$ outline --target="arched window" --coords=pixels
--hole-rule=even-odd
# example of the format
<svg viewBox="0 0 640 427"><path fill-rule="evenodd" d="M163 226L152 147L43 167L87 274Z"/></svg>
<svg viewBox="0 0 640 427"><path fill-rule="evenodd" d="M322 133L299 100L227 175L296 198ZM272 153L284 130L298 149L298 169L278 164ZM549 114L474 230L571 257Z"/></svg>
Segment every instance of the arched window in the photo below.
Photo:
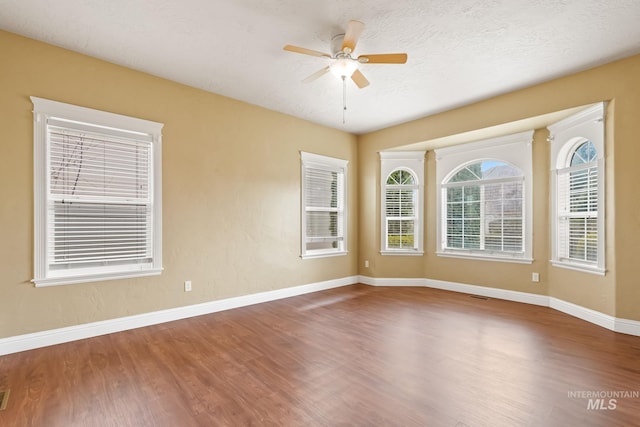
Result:
<svg viewBox="0 0 640 427"><path fill-rule="evenodd" d="M566 172L559 175L561 186L563 190L562 200L558 205L562 207L559 216L561 240L564 244L562 250L566 258L584 262L597 262L598 251L597 246L598 194L598 177L597 152L594 146L589 140L581 143L570 155L570 165Z"/></svg>
<svg viewBox="0 0 640 427"><path fill-rule="evenodd" d="M382 239L381 253L387 255L419 255L423 254L422 235L423 189L424 151L418 152L381 152L381 175L382 179L381 210L381 235Z"/></svg>
<svg viewBox="0 0 640 427"><path fill-rule="evenodd" d="M604 104L597 104L569 118L550 126L552 146L552 196L553 200L552 249L552 261L553 265L600 273L604 273L604 196L603 192L604 144Z"/></svg>
<svg viewBox="0 0 640 427"><path fill-rule="evenodd" d="M396 169L387 177L385 185L385 211L386 249L415 250L417 242L416 235L416 219L418 196L418 182L412 171L405 169Z"/></svg>
<svg viewBox="0 0 640 427"><path fill-rule="evenodd" d="M439 190L437 196L438 211L437 215L438 229L437 255L443 256L526 263L532 262L532 145L533 130L520 133L436 149L436 177Z"/></svg>
<svg viewBox="0 0 640 427"><path fill-rule="evenodd" d="M463 166L456 170L442 186L444 205L444 235L445 249L521 253L524 249L524 175L520 169L500 160L482 160Z"/></svg>

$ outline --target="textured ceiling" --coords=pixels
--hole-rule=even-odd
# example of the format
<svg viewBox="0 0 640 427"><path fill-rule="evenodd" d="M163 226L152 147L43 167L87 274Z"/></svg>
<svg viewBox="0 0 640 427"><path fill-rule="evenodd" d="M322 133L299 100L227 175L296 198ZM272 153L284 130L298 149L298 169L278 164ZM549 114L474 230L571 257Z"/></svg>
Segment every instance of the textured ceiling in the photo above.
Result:
<svg viewBox="0 0 640 427"><path fill-rule="evenodd" d="M453 108L640 52L640 0L208 0L0 0L0 28L131 68L332 127L360 134ZM291 44L329 53L331 36L343 32L350 19L361 20L366 26L354 54L408 52L406 65L363 64L360 68L372 84L361 90L348 81L346 123L342 122L342 82L330 73L311 83L302 83L302 79L329 64L327 59L286 52L281 47Z"/></svg>

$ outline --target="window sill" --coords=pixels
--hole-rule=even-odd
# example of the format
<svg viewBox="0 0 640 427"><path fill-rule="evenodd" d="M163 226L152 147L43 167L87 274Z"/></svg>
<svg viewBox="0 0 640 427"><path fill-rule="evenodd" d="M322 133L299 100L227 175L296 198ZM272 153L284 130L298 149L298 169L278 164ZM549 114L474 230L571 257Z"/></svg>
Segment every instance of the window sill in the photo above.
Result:
<svg viewBox="0 0 640 427"><path fill-rule="evenodd" d="M328 252L309 254L305 254L301 255L301 258L304 259L321 258L339 256L343 256L348 254L348 251L339 251L334 252Z"/></svg>
<svg viewBox="0 0 640 427"><path fill-rule="evenodd" d="M550 260L552 266L581 272L603 276L607 275L606 274L606 269L595 266L573 262L562 261L556 260Z"/></svg>
<svg viewBox="0 0 640 427"><path fill-rule="evenodd" d="M437 256L453 258L468 259L510 263L531 264L533 263L533 259L527 257L490 255L474 253L470 253L452 252L448 251L444 252L440 251L435 253Z"/></svg>
<svg viewBox="0 0 640 427"><path fill-rule="evenodd" d="M134 271L119 272L87 275L82 276L45 278L32 280L36 287L42 287L74 284L110 280L160 275L164 269L160 268L161 269L153 269Z"/></svg>
<svg viewBox="0 0 640 427"><path fill-rule="evenodd" d="M391 256L422 256L424 255L424 251L412 250L382 250L384 251L380 251L380 254L384 256L390 255Z"/></svg>

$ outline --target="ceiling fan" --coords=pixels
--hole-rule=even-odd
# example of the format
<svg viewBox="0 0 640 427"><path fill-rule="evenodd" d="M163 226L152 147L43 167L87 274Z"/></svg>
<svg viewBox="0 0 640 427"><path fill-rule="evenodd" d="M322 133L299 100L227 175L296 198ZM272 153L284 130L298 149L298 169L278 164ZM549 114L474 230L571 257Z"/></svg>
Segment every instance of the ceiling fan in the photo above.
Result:
<svg viewBox="0 0 640 427"><path fill-rule="evenodd" d="M349 76L359 88L363 88L369 85L369 82L364 75L358 68L360 64L404 64L407 60L407 53L377 54L364 54L356 57L352 56L359 38L364 28L364 24L360 21L352 20L348 24L346 33L337 35L332 38L332 49L334 53L330 54L297 46L289 45L285 45L283 49L291 52L331 59L332 63L304 79L303 82L307 83L315 80L329 72L333 73L344 80Z"/></svg>

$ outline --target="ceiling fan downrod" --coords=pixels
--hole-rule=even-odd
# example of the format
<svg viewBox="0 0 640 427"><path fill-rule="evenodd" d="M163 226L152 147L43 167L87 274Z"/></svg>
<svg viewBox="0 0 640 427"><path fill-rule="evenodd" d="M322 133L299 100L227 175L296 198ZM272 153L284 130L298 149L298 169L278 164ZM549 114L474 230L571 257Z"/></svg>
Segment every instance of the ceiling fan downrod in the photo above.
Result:
<svg viewBox="0 0 640 427"><path fill-rule="evenodd" d="M345 119L347 107L346 100L346 76L342 74L341 79L342 77L343 89L343 124L347 123L346 122L346 119Z"/></svg>

